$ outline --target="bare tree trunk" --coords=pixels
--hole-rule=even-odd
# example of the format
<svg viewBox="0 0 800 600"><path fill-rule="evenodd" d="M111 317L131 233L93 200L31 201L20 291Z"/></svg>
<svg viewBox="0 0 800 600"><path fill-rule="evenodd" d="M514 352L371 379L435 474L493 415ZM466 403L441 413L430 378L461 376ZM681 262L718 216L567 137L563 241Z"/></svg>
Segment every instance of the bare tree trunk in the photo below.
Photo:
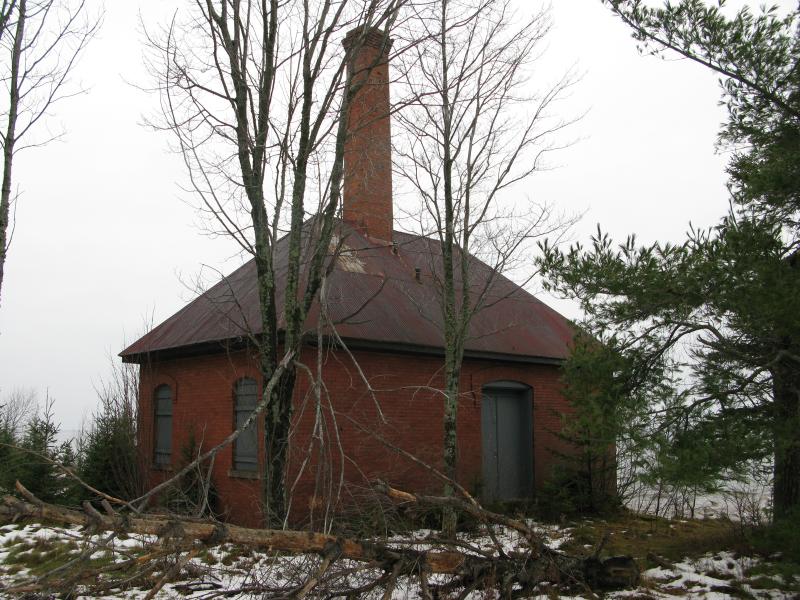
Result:
<svg viewBox="0 0 800 600"><path fill-rule="evenodd" d="M405 0L382 0L365 4L326 0L281 2L274 0L232 2L207 0L193 3L194 14L180 24L176 19L161 40L156 35L149 39L164 61L159 83L164 101L165 128L177 135L195 190L213 217L254 259L256 266L260 329L246 322L250 341L257 348L262 379L267 382L275 372L279 348L300 360L307 314L318 297L319 286L330 261L330 246L340 194L349 102L353 93L345 66L358 47L340 51L339 34L353 26L390 25ZM265 401L265 454L262 466L263 522L270 527L284 526L289 512L286 484L297 365L289 363ZM243 200L249 211L249 223L240 223L237 213ZM236 162L221 161L219 147L227 145ZM314 190L318 204L309 206L309 190ZM278 27L290 28L278 44ZM288 235L278 245L282 230L288 226Z"/></svg>
<svg viewBox="0 0 800 600"><path fill-rule="evenodd" d="M4 267L9 241L7 237L7 232L9 224L12 183L12 171L19 103L19 68L22 49L27 11L26 0L19 0L16 24L11 53L11 72L8 84L9 92L9 103L7 123L3 141L3 172L2 187L0 191L0 298L1 298L4 275ZM6 22L13 9L9 8Z"/></svg>
<svg viewBox="0 0 800 600"><path fill-rule="evenodd" d="M774 466L773 499L774 519L780 519L800 510L800 377L792 365L784 365L783 369L773 370L774 386Z"/></svg>
<svg viewBox="0 0 800 600"><path fill-rule="evenodd" d="M3 147L3 171L0 192L0 293L4 282L4 269L10 242L9 230L14 181L11 173L15 155L26 147L22 142L34 131L44 130L41 122L47 120L57 102L76 94L64 90L68 83L69 75L79 56L98 28L99 21L84 20L87 0L78 0L74 3L62 3L57 0L39 0L30 3L26 0L4 0L0 8L0 52L9 54L2 59L3 69L4 92L8 99L3 130L0 134ZM58 133L47 133L27 146L38 146L58 137Z"/></svg>
<svg viewBox="0 0 800 600"><path fill-rule="evenodd" d="M448 55L448 0L442 0L440 25L441 71L442 84L441 88L443 140L443 169L444 235L441 242L443 275L443 303L445 355L445 404L443 425L444 433L444 444L443 449L445 473L450 480L456 481L458 453L457 421L463 351L462 331L468 323L464 317L469 312L468 299L466 295L467 282L462 279L462 295L460 306L457 300L455 259L463 268L464 262L457 245L456 223L457 219L455 205L453 178L453 129L450 99L450 65ZM457 524L457 515L450 506L443 509L442 532L445 537L454 538ZM447 497L454 494L453 486L447 483L444 492Z"/></svg>
<svg viewBox="0 0 800 600"><path fill-rule="evenodd" d="M289 455L289 442L292 414L292 402L297 370L291 368L281 378L273 394L273 398L266 415L265 439L266 451L266 466L264 480L264 503L265 523L272 527L284 527L289 508L286 484Z"/></svg>
<svg viewBox="0 0 800 600"><path fill-rule="evenodd" d="M779 361L778 366L772 370L773 383L774 461L773 496L773 519L779 519L792 515L800 515L800 366L797 361L798 350L796 342L797 332L791 331L780 337L780 349L788 355ZM786 258L792 278L800 276L800 256L795 252Z"/></svg>
<svg viewBox="0 0 800 600"><path fill-rule="evenodd" d="M461 360L447 356L444 419L443 423L444 429L444 473L450 480L457 481L457 421L461 367ZM443 510L442 531L443 536L450 538L455 538L457 522L457 515L453 507L445 506ZM454 496L453 484L447 483L444 490L445 496Z"/></svg>

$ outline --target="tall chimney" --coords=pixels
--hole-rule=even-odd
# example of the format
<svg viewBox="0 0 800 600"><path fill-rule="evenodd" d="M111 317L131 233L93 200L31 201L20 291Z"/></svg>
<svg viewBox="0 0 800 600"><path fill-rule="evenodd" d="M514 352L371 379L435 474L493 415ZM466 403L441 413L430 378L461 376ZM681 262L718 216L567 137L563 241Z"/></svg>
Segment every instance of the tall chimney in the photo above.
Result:
<svg viewBox="0 0 800 600"><path fill-rule="evenodd" d="M343 217L345 221L370 237L391 242L393 228L392 175L388 57L391 41L381 29L360 27L349 32L343 42L346 51L351 52L348 68L354 85L361 85L352 100L349 110L348 135L345 145L344 158L344 169Z"/></svg>

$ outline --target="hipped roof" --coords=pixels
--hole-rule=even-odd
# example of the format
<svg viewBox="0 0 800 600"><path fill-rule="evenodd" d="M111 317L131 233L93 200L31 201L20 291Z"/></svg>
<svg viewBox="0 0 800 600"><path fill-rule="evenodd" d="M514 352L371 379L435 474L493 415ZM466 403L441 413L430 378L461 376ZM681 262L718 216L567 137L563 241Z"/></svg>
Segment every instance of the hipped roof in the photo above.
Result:
<svg viewBox="0 0 800 600"><path fill-rule="evenodd" d="M341 243L334 267L326 281L325 296L328 315L340 337L351 345L441 354L443 343L438 271L441 263L439 242L430 238L399 232L393 234L394 245L370 239L345 223L338 222L337 238ZM574 331L568 320L523 289L473 257L470 266L471 287L477 291L489 284L485 306L473 316L465 349L465 355L529 362L560 362L567 357ZM250 260L120 353L126 362L142 362L150 358L163 358L218 351L232 346L261 331L255 260ZM284 237L275 246L277 305L282 329L288 242ZM305 327L310 331L316 329L320 314L318 300L310 312ZM304 230L311 231L310 220ZM420 269L418 281L415 270Z"/></svg>

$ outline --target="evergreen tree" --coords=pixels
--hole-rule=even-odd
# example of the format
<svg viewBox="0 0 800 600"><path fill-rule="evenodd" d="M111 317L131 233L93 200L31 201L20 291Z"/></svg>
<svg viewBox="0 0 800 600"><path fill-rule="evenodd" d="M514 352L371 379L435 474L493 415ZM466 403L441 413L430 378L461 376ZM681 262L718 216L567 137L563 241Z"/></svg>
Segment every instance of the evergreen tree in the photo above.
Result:
<svg viewBox="0 0 800 600"><path fill-rule="evenodd" d="M0 493L8 493L12 491L16 479L17 463L17 455L14 448L18 443L18 439L16 433L13 428L9 427L5 420L0 419L0 465L4 466L0 469Z"/></svg>
<svg viewBox="0 0 800 600"><path fill-rule="evenodd" d="M564 393L574 412L564 416L561 430L555 433L569 445L569 452L558 452L560 470L554 481L556 486L564 488L558 502L569 502L577 512L603 512L618 506L620 497L624 497L629 481L617 481L617 467L620 462L641 471L641 465L632 465L645 457L649 439L644 433L647 424L641 418L642 410L656 393L668 396L672 389L663 383L664 368L648 369L643 375L648 378L647 385L637 384L638 376L633 372L638 363L617 348L616 338L612 337L602 344L585 332L579 331L575 337L570 358L564 365Z"/></svg>
<svg viewBox="0 0 800 600"><path fill-rule="evenodd" d="M75 503L79 498L79 491L73 479L66 475L60 465L67 468L74 467L75 453L69 441L58 443L58 436L61 427L55 420L52 409L53 401L48 401L43 409L35 414L27 423L17 447L11 448L11 460L12 466L10 475L21 483L38 498L46 502L66 504ZM13 482L7 481L6 485L13 488Z"/></svg>
<svg viewBox="0 0 800 600"><path fill-rule="evenodd" d="M599 230L588 249L576 244L567 251L545 245L542 261L551 288L581 301L587 330L602 343L611 342L630 362L628 391L648 396L656 382L635 375L663 367L674 383L671 398L655 393L647 404L648 417L660 439L658 469L663 476L700 484L741 469L747 461L771 457L774 462L774 516L783 517L800 507L800 315L796 303L800 293L798 270L800 165L800 42L797 12L781 17L773 7L756 14L746 8L727 18L723 1L712 7L699 0L684 0L658 8L645 7L640 1L607 1L612 10L631 27L644 49L675 52L719 73L728 118L720 133L720 144L731 152L730 174L731 210L716 227L706 231L690 231L684 243L640 246L632 236L619 246Z"/></svg>
<svg viewBox="0 0 800 600"><path fill-rule="evenodd" d="M105 389L98 412L94 414L91 426L80 439L78 464L80 475L85 482L95 488L117 498L130 499L139 496L142 492L142 480L136 443L137 429L137 419L136 406L129 397L110 394Z"/></svg>

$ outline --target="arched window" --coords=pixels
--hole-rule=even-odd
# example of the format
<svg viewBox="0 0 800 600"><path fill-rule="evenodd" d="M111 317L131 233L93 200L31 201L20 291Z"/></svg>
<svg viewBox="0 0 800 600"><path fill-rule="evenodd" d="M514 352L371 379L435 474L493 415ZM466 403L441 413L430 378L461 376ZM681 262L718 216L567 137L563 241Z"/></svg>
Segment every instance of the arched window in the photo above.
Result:
<svg viewBox="0 0 800 600"><path fill-rule="evenodd" d="M233 470L253 472L257 470L258 460L258 443L256 421L255 419L248 428L241 433L234 443L233 454ZM234 390L234 426L238 429L248 418L256 408L258 394L256 381L249 378L243 378L236 382Z"/></svg>
<svg viewBox="0 0 800 600"><path fill-rule="evenodd" d="M169 465L171 462L172 438L172 393L169 385L161 385L156 388L154 396L154 430L155 434L154 447L154 461L156 465Z"/></svg>

